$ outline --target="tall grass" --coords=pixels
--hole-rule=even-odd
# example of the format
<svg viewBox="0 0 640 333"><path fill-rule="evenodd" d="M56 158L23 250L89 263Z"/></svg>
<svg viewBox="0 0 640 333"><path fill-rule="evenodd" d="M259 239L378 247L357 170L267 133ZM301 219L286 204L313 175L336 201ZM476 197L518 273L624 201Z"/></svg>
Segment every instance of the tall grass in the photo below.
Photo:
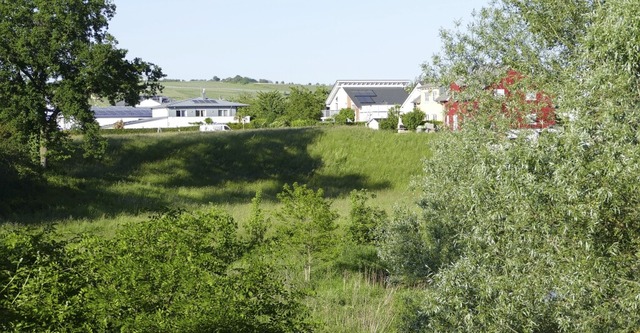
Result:
<svg viewBox="0 0 640 333"><path fill-rule="evenodd" d="M374 273L366 272L352 272L344 271L341 278L325 279L318 288L318 294L323 296L310 299L308 303L315 317L322 321L322 327L321 332L390 332L394 330L398 310L394 303L397 287L387 285L383 277Z"/></svg>

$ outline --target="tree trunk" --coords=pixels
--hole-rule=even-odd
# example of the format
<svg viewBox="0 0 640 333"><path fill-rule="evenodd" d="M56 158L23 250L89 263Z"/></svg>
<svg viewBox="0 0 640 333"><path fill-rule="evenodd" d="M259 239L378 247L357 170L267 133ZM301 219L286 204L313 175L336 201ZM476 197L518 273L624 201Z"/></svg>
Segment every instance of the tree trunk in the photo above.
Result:
<svg viewBox="0 0 640 333"><path fill-rule="evenodd" d="M39 148L40 164L43 168L47 169L47 156L48 152L47 143L45 132L43 129L41 132L39 143Z"/></svg>

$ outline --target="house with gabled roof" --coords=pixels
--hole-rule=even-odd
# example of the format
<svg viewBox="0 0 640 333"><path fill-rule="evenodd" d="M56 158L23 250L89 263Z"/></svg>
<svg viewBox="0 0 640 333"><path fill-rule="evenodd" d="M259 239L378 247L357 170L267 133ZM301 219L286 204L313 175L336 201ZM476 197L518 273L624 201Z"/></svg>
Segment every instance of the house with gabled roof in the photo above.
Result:
<svg viewBox="0 0 640 333"><path fill-rule="evenodd" d="M355 121L365 122L371 119L382 119L387 117L388 110L392 107L398 105L402 105L406 100L409 94L404 90L412 82L408 80L337 80L325 102L326 109L323 112L323 119L330 118L338 114L341 109L350 108L354 110L355 114Z"/></svg>
<svg viewBox="0 0 640 333"><path fill-rule="evenodd" d="M401 113L405 113L413 111L414 108L420 110L425 113L425 120L430 121L444 121L445 117L445 108L443 104L448 98L448 93L445 88L430 84L418 84L414 88L401 108Z"/></svg>

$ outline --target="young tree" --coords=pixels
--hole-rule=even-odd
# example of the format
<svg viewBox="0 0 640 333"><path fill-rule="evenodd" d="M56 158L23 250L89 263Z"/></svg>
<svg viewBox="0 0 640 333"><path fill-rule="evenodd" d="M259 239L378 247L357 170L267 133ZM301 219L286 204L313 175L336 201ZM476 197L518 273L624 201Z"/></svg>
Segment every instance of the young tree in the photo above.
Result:
<svg viewBox="0 0 640 333"><path fill-rule="evenodd" d="M388 110L387 118L382 120L380 124L380 129L395 131L398 130L398 125L400 117L400 107L401 106L397 105L392 107Z"/></svg>
<svg viewBox="0 0 640 333"><path fill-rule="evenodd" d="M0 5L0 15L4 18L0 27L0 78L0 121L15 128L17 134L11 138L16 144L25 144L30 141L36 142L39 147L40 164L46 168L49 151L66 137L60 133L57 122L59 117L72 118L87 136L87 142L101 144L101 140L96 140L98 128L88 102L90 97L106 98L111 104L123 99L130 104L137 104L140 92L152 95L160 88L158 81L163 75L159 67L136 58L132 60L125 59L126 50L118 49L116 40L107 33L108 22L115 14L115 4L106 0L64 0L53 3L43 0L5 2ZM99 147L87 146L89 152Z"/></svg>
<svg viewBox="0 0 640 333"><path fill-rule="evenodd" d="M255 103L251 105L251 110L255 115L257 121L267 125L271 123L276 119L284 115L286 107L286 100L282 93L275 91L262 92L258 92L257 96L255 99Z"/></svg>
<svg viewBox="0 0 640 333"><path fill-rule="evenodd" d="M288 238L288 242L293 246L304 259L304 275L305 281L309 281L311 276L311 270L314 259L317 255L327 250L330 246L334 230L338 227L334 224L338 214L331 209L331 203L324 196L324 192L320 189L316 191L295 183L291 186L285 185L282 192L276 195L283 206L275 215L282 223L282 234Z"/></svg>

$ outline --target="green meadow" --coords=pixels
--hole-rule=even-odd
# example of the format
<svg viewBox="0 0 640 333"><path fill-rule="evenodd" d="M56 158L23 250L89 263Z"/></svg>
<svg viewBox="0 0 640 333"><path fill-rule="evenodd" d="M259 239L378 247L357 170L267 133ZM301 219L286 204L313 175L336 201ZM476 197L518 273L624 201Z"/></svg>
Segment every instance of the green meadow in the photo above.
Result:
<svg viewBox="0 0 640 333"><path fill-rule="evenodd" d="M430 135L413 133L400 134L357 127L340 127L336 126L200 133L186 132L106 135L109 144L104 160L87 161L77 156L53 166L45 175L46 185L25 185L7 206L13 208L4 223L5 227L39 226L54 224L60 234L70 238L87 233L109 239L122 224L148 220L150 216L165 209L202 210L214 206L228 212L242 225L251 215L251 200L258 191L262 191L262 208L268 216L280 207L276 197L285 184L304 184L313 189L322 189L339 216L336 243L345 237L351 203L349 197L352 190L366 189L375 194L368 204L392 213L395 205L410 206L417 196L410 188L411 179L422 173L422 160L429 156ZM388 284L379 272L357 268L358 253L347 251L320 266L314 282L314 294L305 301L322 332L391 332L398 316L394 301L403 291Z"/></svg>
<svg viewBox="0 0 640 333"><path fill-rule="evenodd" d="M303 87L312 90L322 87L328 87L325 85L307 85L263 83L251 83L247 84L207 81L163 81L162 84L164 88L161 94L175 100L183 100L201 96L203 88L207 97L216 99L235 100L238 96L246 94L254 95L262 91L278 91L285 93L289 91L292 86Z"/></svg>
<svg viewBox="0 0 640 333"><path fill-rule="evenodd" d="M88 162L77 155L46 172L47 187L26 189L13 205L21 208L7 219L12 222L26 224L55 222L60 223L117 219L122 216L136 217L168 207L190 209L210 205L226 207L239 217L257 191L262 190L265 202L272 202L284 184L301 183L316 189L322 188L340 209L351 191L355 189L366 189L379 194L375 201L385 209L390 209L396 201L406 202L412 200L408 186L412 177L421 173L421 160L429 154L429 135L412 133L400 134L357 127L319 127L202 133L186 132L106 135L108 147L105 157L99 161Z"/></svg>

